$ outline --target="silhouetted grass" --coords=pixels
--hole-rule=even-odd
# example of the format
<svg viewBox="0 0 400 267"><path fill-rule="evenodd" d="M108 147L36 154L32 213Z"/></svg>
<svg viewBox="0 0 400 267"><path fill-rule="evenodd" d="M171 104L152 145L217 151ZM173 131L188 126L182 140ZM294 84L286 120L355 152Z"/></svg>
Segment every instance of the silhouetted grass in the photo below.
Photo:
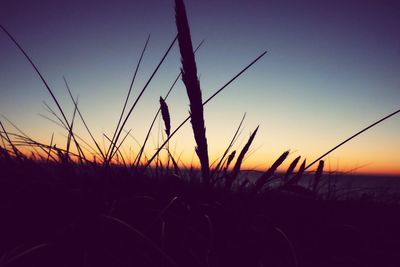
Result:
<svg viewBox="0 0 400 267"><path fill-rule="evenodd" d="M236 162L229 176L226 177L226 180L225 185L226 189L231 189L232 185L236 178L239 173L244 157L249 149L254 139L259 128L259 126L257 126L257 127L254 131L250 136L247 142L243 148L242 149L239 155L236 160Z"/></svg>
<svg viewBox="0 0 400 267"><path fill-rule="evenodd" d="M182 79L185 85L190 104L190 115L194 136L197 146L195 150L200 162L202 174L202 178L205 185L209 187L210 179L210 173L207 142L202 101L202 95L199 81L197 75L197 68L195 60L189 27L185 7L182 0L175 0L175 8L176 24L178 32L178 41L180 50L182 66Z"/></svg>

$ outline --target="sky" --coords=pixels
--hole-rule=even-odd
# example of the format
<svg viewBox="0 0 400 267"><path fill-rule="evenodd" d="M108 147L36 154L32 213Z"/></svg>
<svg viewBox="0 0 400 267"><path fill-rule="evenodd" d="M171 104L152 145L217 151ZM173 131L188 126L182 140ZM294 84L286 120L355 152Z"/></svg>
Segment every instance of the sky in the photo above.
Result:
<svg viewBox="0 0 400 267"><path fill-rule="evenodd" d="M264 57L205 107L205 117L210 161L217 159L229 143L244 113L246 117L241 134L233 148L240 150L256 127L261 126L252 145L252 151L244 163L244 168L266 170L286 149L291 151L287 164L299 154L310 162L348 137L377 120L400 108L400 2L392 0L334 1L207 0L201 1L185 0L194 46L205 40L196 57L199 78L204 100L217 90L263 51L269 51ZM108 145L102 134L113 135L134 70L147 36L152 35L133 89L132 104L176 34L173 0L58 1L1 0L0 23L10 31L38 66L65 110L68 118L72 117L73 105L68 96L62 77L66 76L74 96L79 96L79 108L100 144ZM6 35L0 32L0 112L33 138L44 143L49 143L53 132L58 146L65 146L66 131L39 115L52 116L43 107L43 101L56 108L50 96L31 66ZM325 158L325 171L400 174L400 115L397 115L361 135ZM126 126L139 143L143 142L144 136L159 105L158 98L165 95L180 70L180 55L176 44L134 110ZM170 148L186 164L197 164L191 127L188 123L171 141ZM180 80L167 100L173 130L188 114L189 104L184 85ZM146 154L150 156L163 138L163 124L159 118L150 140ZM124 147L128 159L133 158L139 147L134 139L129 137ZM75 124L76 133L90 141L80 121ZM8 130L13 130L12 126L2 119Z"/></svg>

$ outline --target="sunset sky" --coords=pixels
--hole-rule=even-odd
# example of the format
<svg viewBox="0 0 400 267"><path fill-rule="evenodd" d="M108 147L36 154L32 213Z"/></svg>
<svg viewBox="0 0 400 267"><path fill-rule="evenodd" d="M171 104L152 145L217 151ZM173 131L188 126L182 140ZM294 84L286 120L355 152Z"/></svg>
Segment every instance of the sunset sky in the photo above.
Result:
<svg viewBox="0 0 400 267"><path fill-rule="evenodd" d="M211 162L223 153L243 115L247 113L242 133L234 148L241 149L254 129L261 125L252 147L254 151L243 164L245 168L267 169L280 154L287 150L291 151L288 163L299 154L310 162L343 140L382 117L400 108L400 1L378 0L352 1L185 0L194 46L204 39L205 43L196 55L199 77L204 100L213 93L262 52L268 50L267 55L205 107L205 117L210 158ZM79 95L79 106L90 127L102 145L102 132L112 136L141 50L149 33L150 41L132 93L136 97L176 34L173 0L62 1L58 0L1 0L0 23L10 31L36 63L71 118L73 107L65 88L62 76L66 77L75 96ZM31 66L4 33L0 31L0 112L33 138L48 144L54 131L57 146L65 146L65 131L39 115L51 116L43 107L42 100L55 107L48 93ZM326 158L325 171L353 171L371 173L400 174L400 114L377 126L339 149ZM158 97L164 96L179 72L181 58L176 44L136 108L126 127L141 144L155 113L159 106ZM188 123L171 141L170 147L186 163L197 162L191 128ZM188 100L183 83L179 82L168 100L173 130L188 114ZM154 151L163 128L162 122L158 120L146 152L150 156ZM127 154L131 148L135 156L139 146L130 137L124 148ZM80 120L75 132L90 141ZM8 130L13 131L11 125L1 118Z"/></svg>

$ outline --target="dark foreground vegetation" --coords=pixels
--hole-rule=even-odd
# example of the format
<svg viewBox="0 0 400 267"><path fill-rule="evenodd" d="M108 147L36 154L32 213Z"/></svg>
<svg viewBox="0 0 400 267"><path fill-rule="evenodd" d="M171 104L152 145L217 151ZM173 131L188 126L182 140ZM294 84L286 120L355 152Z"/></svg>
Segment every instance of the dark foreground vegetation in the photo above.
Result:
<svg viewBox="0 0 400 267"><path fill-rule="evenodd" d="M195 173L187 173L181 177L158 169L158 174L136 174L123 167L113 166L106 169L100 165L88 165L39 162L27 159L21 160L10 157L3 149L0 164L1 175L0 184L0 266L277 266L400 266L398 254L400 250L400 207L397 200L381 202L368 195L360 195L341 200L312 192L298 186L267 188L255 195L246 187L227 190L223 187L204 187Z"/></svg>

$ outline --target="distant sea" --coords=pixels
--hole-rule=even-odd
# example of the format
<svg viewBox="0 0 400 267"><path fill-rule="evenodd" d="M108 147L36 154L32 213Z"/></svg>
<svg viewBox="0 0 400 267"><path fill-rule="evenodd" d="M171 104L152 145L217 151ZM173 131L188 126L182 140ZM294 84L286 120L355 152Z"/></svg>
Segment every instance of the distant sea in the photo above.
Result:
<svg viewBox="0 0 400 267"><path fill-rule="evenodd" d="M340 192L367 192L377 194L400 194L400 176L392 175L380 175L358 174L343 174L339 173L329 174L327 173L322 176L320 183L320 190L324 191L330 188ZM247 179L252 182L262 175L262 172L256 171L242 171L241 179ZM314 180L314 174L305 174L298 184L308 187ZM276 183L271 182L271 186L278 185L282 181L277 177L283 177L284 173L278 173L276 176Z"/></svg>

